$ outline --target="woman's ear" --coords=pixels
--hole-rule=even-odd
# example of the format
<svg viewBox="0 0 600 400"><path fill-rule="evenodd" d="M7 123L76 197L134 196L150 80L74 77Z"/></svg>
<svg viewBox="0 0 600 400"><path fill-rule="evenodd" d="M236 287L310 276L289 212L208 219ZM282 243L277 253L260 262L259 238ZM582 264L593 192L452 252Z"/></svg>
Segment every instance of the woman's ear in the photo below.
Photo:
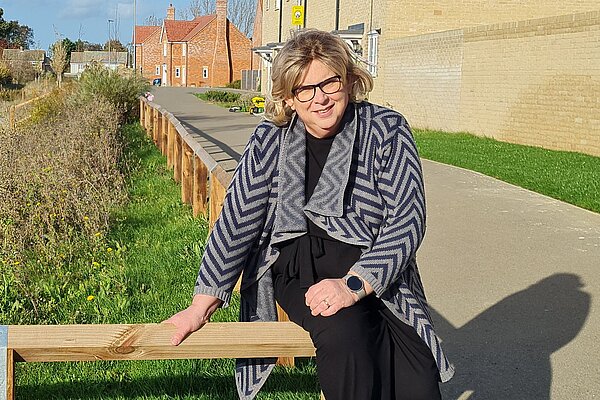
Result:
<svg viewBox="0 0 600 400"><path fill-rule="evenodd" d="M295 110L295 108L294 104L293 99L289 98L284 100L286 105L293 110Z"/></svg>

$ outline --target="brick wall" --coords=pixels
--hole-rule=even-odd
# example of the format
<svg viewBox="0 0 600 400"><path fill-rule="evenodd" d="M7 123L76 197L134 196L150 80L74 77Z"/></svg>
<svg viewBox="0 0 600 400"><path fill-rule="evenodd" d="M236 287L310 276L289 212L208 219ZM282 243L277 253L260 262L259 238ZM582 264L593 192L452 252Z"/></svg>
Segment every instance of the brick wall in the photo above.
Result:
<svg viewBox="0 0 600 400"><path fill-rule="evenodd" d="M466 131L506 141L563 150L581 152L600 156L600 86L600 11L483 26L387 41L385 46L387 77L380 103L389 105L403 113L413 126L451 131Z"/></svg>
<svg viewBox="0 0 600 400"><path fill-rule="evenodd" d="M136 55L138 68L142 66L142 76L149 79L159 78L162 77L163 51L162 45L158 42L160 35L160 29L156 33L151 34L141 46L138 46ZM160 70L158 76L155 72L157 65Z"/></svg>
<svg viewBox="0 0 600 400"><path fill-rule="evenodd" d="M251 69L252 61L251 40L247 38L244 34L234 27L232 23L228 22L229 37L229 41L232 51L231 55L232 75L232 81L241 80L241 71Z"/></svg>

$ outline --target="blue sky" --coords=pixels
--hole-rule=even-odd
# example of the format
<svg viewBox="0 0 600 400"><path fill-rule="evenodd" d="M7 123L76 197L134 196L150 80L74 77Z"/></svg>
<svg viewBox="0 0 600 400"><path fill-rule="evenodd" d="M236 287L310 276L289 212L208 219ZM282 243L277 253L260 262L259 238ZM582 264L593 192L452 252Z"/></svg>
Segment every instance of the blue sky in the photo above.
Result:
<svg viewBox="0 0 600 400"><path fill-rule="evenodd" d="M75 41L79 38L94 43L105 43L108 39L110 25L111 37L115 37L115 30L122 44L131 43L133 22L133 0L0 0L0 8L4 9L4 20L17 20L21 24L27 25L33 29L35 42L34 48L47 49L56 39L55 30L62 36ZM146 18L151 15L161 18L165 17L167 8L171 2L178 11L189 6L189 0L136 0L137 25L143 25ZM109 18L115 22L108 23Z"/></svg>

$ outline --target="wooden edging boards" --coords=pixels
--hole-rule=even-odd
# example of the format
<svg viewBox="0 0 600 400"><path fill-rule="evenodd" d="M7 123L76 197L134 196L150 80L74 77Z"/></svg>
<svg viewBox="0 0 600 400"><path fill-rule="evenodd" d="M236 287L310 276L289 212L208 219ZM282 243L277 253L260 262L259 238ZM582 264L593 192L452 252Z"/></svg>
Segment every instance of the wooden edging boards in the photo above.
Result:
<svg viewBox="0 0 600 400"><path fill-rule="evenodd" d="M227 323L208 323L201 329L193 333L178 346L172 346L170 339L176 328L171 324L63 325L28 325L0 326L0 346L3 350L0 356L0 400L14 400L14 363L19 362L54 362L77 361L187 359L276 357L281 356L314 356L315 350L307 332L292 322L231 322Z"/></svg>
<svg viewBox="0 0 600 400"><path fill-rule="evenodd" d="M17 116L16 114L18 110L26 106L42 99L46 97L53 92L47 92L47 93L24 102L19 104L10 106L9 109L9 127L12 129L16 128L17 124L29 118L29 116L19 120L17 120Z"/></svg>

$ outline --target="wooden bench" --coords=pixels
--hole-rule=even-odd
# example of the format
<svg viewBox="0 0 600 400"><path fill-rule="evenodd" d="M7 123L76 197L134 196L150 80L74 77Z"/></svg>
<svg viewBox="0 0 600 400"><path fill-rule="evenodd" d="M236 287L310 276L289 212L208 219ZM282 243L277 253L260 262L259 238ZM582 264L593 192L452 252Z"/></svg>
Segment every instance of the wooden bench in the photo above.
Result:
<svg viewBox="0 0 600 400"><path fill-rule="evenodd" d="M178 346L173 346L169 341L176 328L170 324L62 325L13 325L0 327L0 382L0 400L14 400L14 366L16 362L52 362L75 361L120 360L202 359L225 358L283 357L307 357L315 355L315 350L308 334L303 329L291 322L257 322L247 323L237 322L215 323L211 322L190 336Z"/></svg>

